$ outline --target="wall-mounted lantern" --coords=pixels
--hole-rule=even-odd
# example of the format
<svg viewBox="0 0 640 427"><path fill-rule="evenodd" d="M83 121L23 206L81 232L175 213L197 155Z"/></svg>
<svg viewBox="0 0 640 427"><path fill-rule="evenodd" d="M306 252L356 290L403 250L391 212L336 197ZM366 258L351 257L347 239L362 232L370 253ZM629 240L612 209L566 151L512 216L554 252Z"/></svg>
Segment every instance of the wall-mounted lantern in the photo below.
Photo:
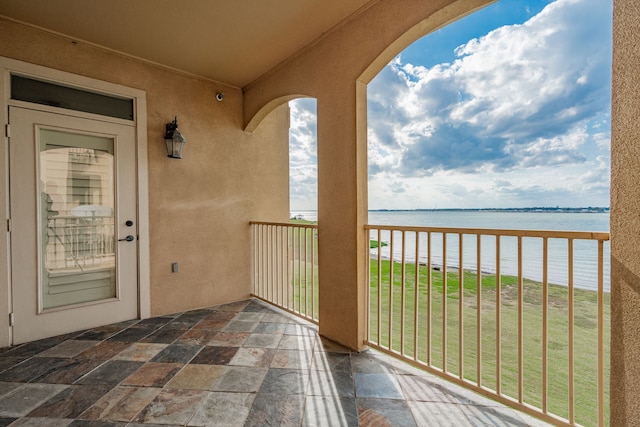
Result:
<svg viewBox="0 0 640 427"><path fill-rule="evenodd" d="M182 135L178 129L177 117L171 122L166 124L166 130L164 138L165 140L168 157L178 159L182 159L182 155L184 147L186 140Z"/></svg>

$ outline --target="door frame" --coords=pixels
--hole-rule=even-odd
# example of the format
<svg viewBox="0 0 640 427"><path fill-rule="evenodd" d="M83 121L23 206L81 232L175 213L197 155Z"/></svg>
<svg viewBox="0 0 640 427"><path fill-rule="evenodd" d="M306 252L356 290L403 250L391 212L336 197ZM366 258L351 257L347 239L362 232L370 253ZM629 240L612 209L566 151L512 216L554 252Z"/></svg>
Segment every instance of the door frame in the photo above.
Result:
<svg viewBox="0 0 640 427"><path fill-rule="evenodd" d="M61 108L35 104L10 99L10 77L12 73L80 89L133 99L134 103L134 119L136 146L136 161L138 245L137 259L138 269L138 318L143 319L151 316L150 293L149 205L148 198L148 181L146 92L136 89L16 60L0 56L0 121L4 130L0 152L0 192L4 192L4 200L0 200L0 223L4 220L6 232L0 232L0 348L11 345L13 339L10 321L13 312L12 301L9 219L9 196L8 117L8 109L10 105L70 115L71 111ZM104 116L88 113L73 111L72 115L92 119L105 120ZM109 121L131 124L129 120L108 118Z"/></svg>

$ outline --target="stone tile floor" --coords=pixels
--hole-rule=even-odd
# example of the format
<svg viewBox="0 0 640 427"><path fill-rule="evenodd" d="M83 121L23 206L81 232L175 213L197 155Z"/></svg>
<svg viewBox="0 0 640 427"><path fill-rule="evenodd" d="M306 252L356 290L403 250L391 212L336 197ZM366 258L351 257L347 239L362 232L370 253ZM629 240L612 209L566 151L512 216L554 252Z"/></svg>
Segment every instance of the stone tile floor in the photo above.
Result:
<svg viewBox="0 0 640 427"><path fill-rule="evenodd" d="M111 325L0 350L0 426L261 426L541 426L545 424L374 351L351 352L318 336L316 327L258 301L249 300L211 308Z"/></svg>

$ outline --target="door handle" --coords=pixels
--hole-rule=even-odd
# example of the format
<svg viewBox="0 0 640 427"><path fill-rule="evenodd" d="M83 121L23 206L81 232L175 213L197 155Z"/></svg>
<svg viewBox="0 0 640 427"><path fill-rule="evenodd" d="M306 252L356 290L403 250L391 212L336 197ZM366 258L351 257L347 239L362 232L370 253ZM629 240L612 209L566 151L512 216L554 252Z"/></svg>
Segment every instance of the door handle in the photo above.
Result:
<svg viewBox="0 0 640 427"><path fill-rule="evenodd" d="M133 235L130 235L126 236L126 237L122 239L118 239L118 241L125 241L130 242L134 240L135 239Z"/></svg>

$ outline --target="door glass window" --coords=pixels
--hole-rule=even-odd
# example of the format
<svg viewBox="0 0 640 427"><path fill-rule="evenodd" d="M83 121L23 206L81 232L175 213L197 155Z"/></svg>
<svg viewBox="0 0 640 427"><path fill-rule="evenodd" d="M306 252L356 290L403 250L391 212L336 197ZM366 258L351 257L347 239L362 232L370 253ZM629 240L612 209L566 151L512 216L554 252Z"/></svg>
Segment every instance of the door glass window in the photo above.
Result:
<svg viewBox="0 0 640 427"><path fill-rule="evenodd" d="M114 142L113 138L40 128L38 134L39 140L40 248L41 295L42 307L46 309L101 300L116 297L116 289L114 215L115 200L114 183Z"/></svg>

